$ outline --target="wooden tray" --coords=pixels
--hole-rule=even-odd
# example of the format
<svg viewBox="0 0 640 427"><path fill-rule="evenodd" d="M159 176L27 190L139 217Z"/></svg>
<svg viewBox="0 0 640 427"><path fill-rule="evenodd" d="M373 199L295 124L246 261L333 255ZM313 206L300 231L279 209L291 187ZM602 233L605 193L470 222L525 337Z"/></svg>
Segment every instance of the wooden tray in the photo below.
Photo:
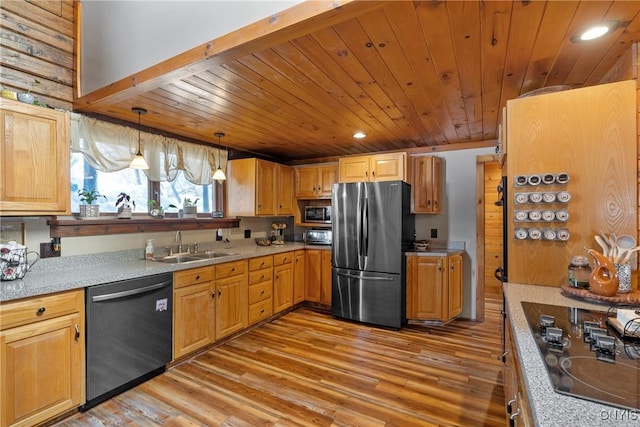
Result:
<svg viewBox="0 0 640 427"><path fill-rule="evenodd" d="M610 297L595 294L585 289L571 287L567 284L563 284L561 288L565 296L586 300L593 302L612 305L632 304L640 304L640 290L633 290L627 293L618 293L614 296Z"/></svg>

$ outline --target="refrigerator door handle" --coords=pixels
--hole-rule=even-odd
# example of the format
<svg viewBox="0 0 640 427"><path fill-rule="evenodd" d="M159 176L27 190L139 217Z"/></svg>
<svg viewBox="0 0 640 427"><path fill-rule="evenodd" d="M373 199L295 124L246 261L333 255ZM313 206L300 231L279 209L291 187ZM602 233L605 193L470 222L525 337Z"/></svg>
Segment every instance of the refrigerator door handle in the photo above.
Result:
<svg viewBox="0 0 640 427"><path fill-rule="evenodd" d="M363 213L362 236L363 234L363 255L365 259L365 266L368 253L368 222L369 216L368 201L364 204Z"/></svg>
<svg viewBox="0 0 640 427"><path fill-rule="evenodd" d="M393 277L383 276L363 276L344 273L339 272L337 275L343 277L361 280L364 279L368 280L385 281L394 281Z"/></svg>

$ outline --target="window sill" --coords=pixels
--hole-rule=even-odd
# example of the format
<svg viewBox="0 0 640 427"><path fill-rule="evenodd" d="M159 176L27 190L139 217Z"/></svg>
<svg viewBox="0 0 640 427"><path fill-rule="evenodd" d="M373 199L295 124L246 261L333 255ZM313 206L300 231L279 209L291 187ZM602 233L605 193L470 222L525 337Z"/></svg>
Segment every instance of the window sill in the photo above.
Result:
<svg viewBox="0 0 640 427"><path fill-rule="evenodd" d="M77 219L49 220L48 224L50 228L50 237L71 237L105 235L139 233L159 232L168 231L202 230L239 227L240 218L210 218L178 219L168 218L162 219L146 218L134 219L93 219L89 220Z"/></svg>

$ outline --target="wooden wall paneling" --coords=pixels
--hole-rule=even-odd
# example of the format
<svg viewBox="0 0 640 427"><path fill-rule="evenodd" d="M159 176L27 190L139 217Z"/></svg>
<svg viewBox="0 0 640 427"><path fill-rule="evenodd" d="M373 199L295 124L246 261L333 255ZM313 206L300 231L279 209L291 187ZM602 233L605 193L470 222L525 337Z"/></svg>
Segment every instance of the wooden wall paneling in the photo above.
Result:
<svg viewBox="0 0 640 427"><path fill-rule="evenodd" d="M514 175L550 172L567 172L571 178L566 188L573 196L566 206L570 216L567 225L572 237L567 242L523 240L514 239L514 221L510 220L508 228L509 281L516 283L528 283L559 286L566 281L566 269L571 255L585 255L584 247L598 248L592 236L601 229L608 233L637 234L638 181L636 115L636 85L634 81L622 82L513 100L508 102L507 130L509 141L509 149L507 171L511 195L515 192L513 181ZM512 197L508 197L510 213L515 209ZM523 223L524 227L545 226L540 223ZM528 187L521 187L525 191L535 191Z"/></svg>
<svg viewBox="0 0 640 427"><path fill-rule="evenodd" d="M503 230L502 211L503 207L494 205L498 198L497 187L502 177L502 171L498 162L489 162L484 164L484 208L485 212L484 231L484 244L485 260L483 273L485 282L485 296L491 298L500 299L502 295L502 283L495 277L494 273L496 269L503 266Z"/></svg>
<svg viewBox="0 0 640 427"><path fill-rule="evenodd" d="M3 36L0 40L0 47L3 53L0 57L0 81L5 88L20 92L30 90L42 102L54 107L68 110L72 110L75 37L74 28L74 14L75 2L71 0L45 2L7 1L1 3ZM40 80L41 84L33 86L34 79Z"/></svg>

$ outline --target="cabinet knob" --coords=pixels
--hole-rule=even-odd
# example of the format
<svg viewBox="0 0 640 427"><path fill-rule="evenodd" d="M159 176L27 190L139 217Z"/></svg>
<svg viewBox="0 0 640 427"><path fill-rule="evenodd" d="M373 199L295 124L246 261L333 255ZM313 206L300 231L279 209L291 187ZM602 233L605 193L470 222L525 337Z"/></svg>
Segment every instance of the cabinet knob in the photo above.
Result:
<svg viewBox="0 0 640 427"><path fill-rule="evenodd" d="M231 270L231 272L235 272L235 267L232 267Z"/></svg>
<svg viewBox="0 0 640 427"><path fill-rule="evenodd" d="M221 291L222 290L218 289L218 294L219 298L221 295Z"/></svg>
<svg viewBox="0 0 640 427"><path fill-rule="evenodd" d="M75 324L75 342L78 342L80 338L80 329L78 324Z"/></svg>
<svg viewBox="0 0 640 427"><path fill-rule="evenodd" d="M262 290L261 293L261 295L264 295L264 292L266 291Z"/></svg>
<svg viewBox="0 0 640 427"><path fill-rule="evenodd" d="M198 280L200 279L200 275L199 274L195 276L195 279Z"/></svg>
<svg viewBox="0 0 640 427"><path fill-rule="evenodd" d="M213 300L214 298L215 300L215 292L216 294L215 289L214 291L212 291L211 295Z"/></svg>
<svg viewBox="0 0 640 427"><path fill-rule="evenodd" d="M265 278L264 273L262 276L261 274L261 279L264 279Z"/></svg>
<svg viewBox="0 0 640 427"><path fill-rule="evenodd" d="M455 268L454 264L450 264L450 269L452 272Z"/></svg>
<svg viewBox="0 0 640 427"><path fill-rule="evenodd" d="M44 307L40 307L37 311L37 315L39 316L44 314L46 310L46 308Z"/></svg>
<svg viewBox="0 0 640 427"><path fill-rule="evenodd" d="M266 311L263 309L265 308L261 309L260 313L262 314Z"/></svg>

